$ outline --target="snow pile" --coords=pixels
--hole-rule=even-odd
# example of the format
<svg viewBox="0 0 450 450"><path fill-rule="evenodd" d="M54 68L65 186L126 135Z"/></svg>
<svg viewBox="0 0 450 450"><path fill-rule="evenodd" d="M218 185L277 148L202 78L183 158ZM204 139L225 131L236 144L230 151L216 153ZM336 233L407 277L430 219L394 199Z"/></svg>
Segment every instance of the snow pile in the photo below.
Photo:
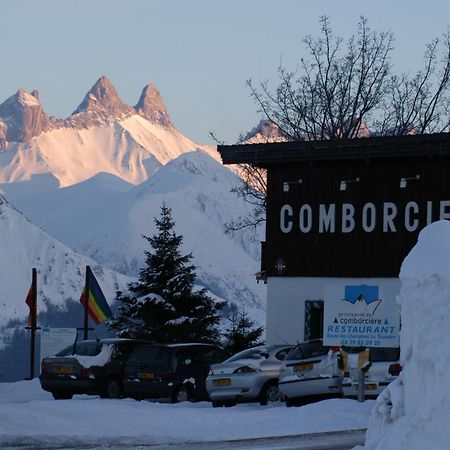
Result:
<svg viewBox="0 0 450 450"><path fill-rule="evenodd" d="M76 359L82 366L86 368L90 368L94 366L103 366L110 361L112 351L113 351L113 344L104 344L101 349L100 353L94 356L82 355L68 355L67 358L72 359Z"/></svg>
<svg viewBox="0 0 450 450"><path fill-rule="evenodd" d="M448 333L450 318L450 221L440 221L432 224L424 229L420 234L418 242L403 263L400 275L402 286L399 298L402 313L401 346L401 357L404 367L400 377L388 387L378 399L370 419L365 448L369 450L396 450L400 449L417 450L429 449L438 450L448 450L450 443L450 385L448 381L450 370L450 339Z"/></svg>
<svg viewBox="0 0 450 450"><path fill-rule="evenodd" d="M104 448L140 448L151 445L158 449L158 445L194 441L212 441L289 435L365 428L374 401L360 403L347 399L332 399L296 408L287 408L283 403L261 407L258 403L243 404L230 408L213 408L210 402L169 404L127 399L119 400L102 399L95 396L76 396L71 400L54 401L51 395L40 388L39 381L35 380L15 383L0 383L0 448L10 447L21 448L89 448L97 446Z"/></svg>

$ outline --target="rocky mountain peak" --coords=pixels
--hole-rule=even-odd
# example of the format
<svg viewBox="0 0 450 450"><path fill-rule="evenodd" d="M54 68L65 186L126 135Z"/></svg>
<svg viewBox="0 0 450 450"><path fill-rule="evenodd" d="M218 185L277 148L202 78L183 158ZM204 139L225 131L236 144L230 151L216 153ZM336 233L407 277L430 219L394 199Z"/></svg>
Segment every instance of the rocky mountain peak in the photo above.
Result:
<svg viewBox="0 0 450 450"><path fill-rule="evenodd" d="M3 135L6 141L27 142L33 137L50 128L51 123L40 102L38 93L35 89L31 94L24 89L20 89L0 105L0 140Z"/></svg>
<svg viewBox="0 0 450 450"><path fill-rule="evenodd" d="M83 119L83 125L88 125L92 122L97 123L113 118L115 119L124 117L133 113L133 109L129 106L122 102L116 90L110 81L106 76L101 76L96 82L89 91L82 102L72 114L72 116L81 115L84 113Z"/></svg>
<svg viewBox="0 0 450 450"><path fill-rule="evenodd" d="M169 115L165 104L159 92L152 82L143 88L138 103L134 106L137 113L146 119L153 123L161 125L165 127L173 127L173 124Z"/></svg>
<svg viewBox="0 0 450 450"><path fill-rule="evenodd" d="M287 139L283 132L279 129L277 125L265 119L262 119L257 126L239 140L240 143L259 143L278 142L282 142L287 140Z"/></svg>

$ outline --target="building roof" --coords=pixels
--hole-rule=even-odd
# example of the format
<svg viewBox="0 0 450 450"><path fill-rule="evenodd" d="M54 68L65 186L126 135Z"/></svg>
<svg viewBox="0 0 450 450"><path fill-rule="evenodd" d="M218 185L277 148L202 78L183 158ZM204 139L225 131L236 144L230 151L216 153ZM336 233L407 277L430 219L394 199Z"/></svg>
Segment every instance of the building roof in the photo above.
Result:
<svg viewBox="0 0 450 450"><path fill-rule="evenodd" d="M410 157L450 155L450 133L441 133L438 134L378 137L361 138L341 140L307 141L230 145L219 145L218 150L221 155L224 164L231 164L248 163L262 167L275 163L285 162L346 160Z"/></svg>

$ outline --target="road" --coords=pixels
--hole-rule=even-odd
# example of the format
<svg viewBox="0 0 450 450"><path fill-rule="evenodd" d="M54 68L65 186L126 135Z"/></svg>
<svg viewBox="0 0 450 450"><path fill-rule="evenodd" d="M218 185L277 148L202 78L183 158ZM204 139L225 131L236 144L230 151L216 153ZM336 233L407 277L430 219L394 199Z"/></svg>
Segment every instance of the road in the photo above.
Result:
<svg viewBox="0 0 450 450"><path fill-rule="evenodd" d="M52 447L49 443L29 442L21 442L17 441L2 449L5 450L23 450L27 449L40 450L56 449L61 450L154 450L226 450L234 449L257 450L349 450L355 446L364 444L366 430L349 430L347 431L329 432L287 436L223 441L211 441L163 444L154 442L131 442L130 438L123 442L112 441L101 445L85 442L68 442L64 444L59 443L57 447Z"/></svg>

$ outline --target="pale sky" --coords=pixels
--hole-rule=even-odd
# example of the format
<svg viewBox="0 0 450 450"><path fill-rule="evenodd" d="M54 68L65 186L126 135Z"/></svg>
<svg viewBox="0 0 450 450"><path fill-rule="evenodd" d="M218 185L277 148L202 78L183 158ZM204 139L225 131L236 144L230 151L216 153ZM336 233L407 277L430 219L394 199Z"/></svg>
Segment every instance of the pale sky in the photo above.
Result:
<svg viewBox="0 0 450 450"><path fill-rule="evenodd" d="M396 37L395 62L398 71L416 71L421 63L426 43L445 32L450 24L450 0L371 0L271 0L1 0L0 5L0 103L22 87L30 91L37 88L46 113L65 118L76 108L95 81L105 74L115 86L123 100L132 105L136 103L144 85L152 80L162 94L175 125L189 137L200 143L210 142L208 134L211 130L228 143L234 143L240 132L246 132L258 123L259 118L245 82L249 77L256 81L276 80L276 70L281 60L287 68L294 69L300 58L306 55L302 40L306 34L318 35L320 30L318 20L321 15L328 15L335 31L345 37L355 32L359 16L367 17L372 28L378 31L392 31Z"/></svg>

